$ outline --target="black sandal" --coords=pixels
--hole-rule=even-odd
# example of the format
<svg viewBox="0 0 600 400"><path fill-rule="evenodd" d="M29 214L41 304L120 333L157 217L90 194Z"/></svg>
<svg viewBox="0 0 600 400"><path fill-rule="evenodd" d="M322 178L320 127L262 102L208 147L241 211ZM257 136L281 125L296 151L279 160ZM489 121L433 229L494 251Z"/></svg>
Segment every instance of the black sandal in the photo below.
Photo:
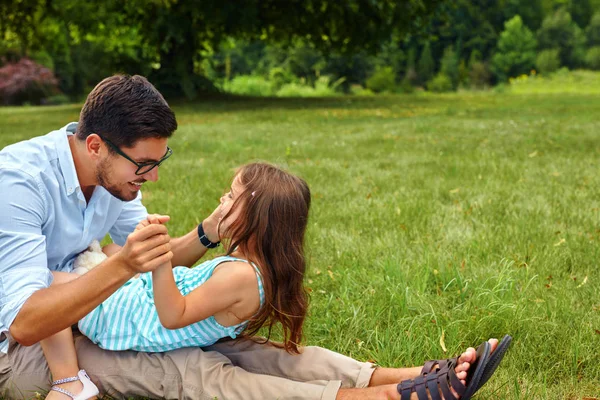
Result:
<svg viewBox="0 0 600 400"><path fill-rule="evenodd" d="M490 378L498 367L510 345L512 337L508 335L505 335L489 358L484 370L482 376L478 385L478 389L482 387Z"/></svg>
<svg viewBox="0 0 600 400"><path fill-rule="evenodd" d="M489 361L491 345L486 341L479 346L477 350L477 357L475 362L471 364L466 381L466 385L463 385L456 375L455 369L457 365L458 358L436 361L439 366L432 371L434 364L430 362L426 363L430 370L412 380L402 381L397 387L397 391L401 396L401 400L409 400L413 392L415 392L419 400L442 400L443 397L446 400L456 399L451 390L452 389L458 394L460 399L466 400L470 399L481 386L480 382L483 376ZM491 375L494 370L489 370Z"/></svg>

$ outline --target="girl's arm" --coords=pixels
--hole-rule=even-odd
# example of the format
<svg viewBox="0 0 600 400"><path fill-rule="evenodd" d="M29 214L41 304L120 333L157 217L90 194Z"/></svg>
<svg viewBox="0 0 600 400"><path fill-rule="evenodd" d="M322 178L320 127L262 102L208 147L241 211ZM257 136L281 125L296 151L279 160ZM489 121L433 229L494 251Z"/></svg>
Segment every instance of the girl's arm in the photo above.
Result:
<svg viewBox="0 0 600 400"><path fill-rule="evenodd" d="M173 254L171 265L178 266L185 266L190 267L194 265L198 260L204 256L208 249L201 244L197 231L197 226L189 232L178 238L171 238L171 250ZM210 216L202 222L205 233L211 242L219 242L219 236L217 232L221 208L217 207ZM170 217L154 214L150 214L148 218L140 223L141 226L158 223L162 224L168 221Z"/></svg>
<svg viewBox="0 0 600 400"><path fill-rule="evenodd" d="M171 250L173 253L172 265L179 266L184 266L191 267L200 259L205 255L208 249L202 245L199 239L196 226L192 230L185 235L178 238L171 238ZM207 224L205 221L203 227L207 228ZM218 238L213 240L218 241Z"/></svg>
<svg viewBox="0 0 600 400"><path fill-rule="evenodd" d="M114 243L110 243L110 244L103 246L102 249L103 253L108 257L109 257L115 254L120 251L122 247Z"/></svg>
<svg viewBox="0 0 600 400"><path fill-rule="evenodd" d="M152 272L153 284L153 289L155 304L161 324L168 329L177 329L205 319L221 311L228 310L238 303L245 300L250 290L256 291L257 279L253 267L246 262L230 262L216 269L211 277L205 282L186 296L182 295L176 285L170 263L162 265Z"/></svg>

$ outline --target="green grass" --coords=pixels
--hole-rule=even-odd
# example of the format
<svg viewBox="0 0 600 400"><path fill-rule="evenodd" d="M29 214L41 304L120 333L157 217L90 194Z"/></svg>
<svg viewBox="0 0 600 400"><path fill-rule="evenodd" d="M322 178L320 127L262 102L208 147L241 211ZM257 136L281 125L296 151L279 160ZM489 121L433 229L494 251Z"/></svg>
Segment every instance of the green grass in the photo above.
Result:
<svg viewBox="0 0 600 400"><path fill-rule="evenodd" d="M175 106L180 128L170 142L175 155L161 167L159 183L148 184L143 194L149 211L172 215L169 230L173 237L187 232L216 206L218 197L228 185L234 168L252 160L266 160L283 165L306 179L312 188L313 200L307 243L310 271L305 282L311 291L311 306L306 328L306 342L387 366L421 365L426 359L450 356L489 337L514 336L513 346L493 379L480 392L479 399L577 399L600 396L600 246L600 186L599 161L600 102L595 95L462 93L449 95L422 95L361 98L297 99L226 99ZM0 147L50 131L77 119L80 105L42 108L0 108ZM440 344L442 336L449 351L444 353Z"/></svg>

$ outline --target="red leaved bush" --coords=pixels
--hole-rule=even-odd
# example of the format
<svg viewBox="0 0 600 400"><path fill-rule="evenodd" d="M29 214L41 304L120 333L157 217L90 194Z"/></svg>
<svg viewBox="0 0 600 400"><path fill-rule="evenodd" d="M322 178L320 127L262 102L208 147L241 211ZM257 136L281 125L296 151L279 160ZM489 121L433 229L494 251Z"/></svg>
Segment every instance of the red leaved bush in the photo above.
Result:
<svg viewBox="0 0 600 400"><path fill-rule="evenodd" d="M27 58L21 58L18 62L7 64L0 68L0 102L6 105L20 105L26 102L33 104L42 104L47 97L59 93L58 85L58 81L51 70Z"/></svg>

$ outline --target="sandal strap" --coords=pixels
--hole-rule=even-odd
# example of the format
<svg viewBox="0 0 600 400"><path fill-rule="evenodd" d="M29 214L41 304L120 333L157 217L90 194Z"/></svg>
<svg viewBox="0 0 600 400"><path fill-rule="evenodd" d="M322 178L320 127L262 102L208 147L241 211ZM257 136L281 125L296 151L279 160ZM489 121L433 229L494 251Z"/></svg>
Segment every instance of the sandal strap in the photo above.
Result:
<svg viewBox="0 0 600 400"><path fill-rule="evenodd" d="M75 399L75 395L72 393L68 391L57 386L53 386L52 385L51 390L59 392L68 396L72 399Z"/></svg>
<svg viewBox="0 0 600 400"><path fill-rule="evenodd" d="M53 381L51 384L53 386L62 384L77 381L81 379L77 376L73 376L75 377L69 377Z"/></svg>
<svg viewBox="0 0 600 400"><path fill-rule="evenodd" d="M415 391L419 400L443 400L441 399L451 400L456 399L450 388L454 388L459 395L464 392L465 388L457 377L454 369L456 366L453 360L443 360L444 368L437 368L435 372L430 372L425 375L420 375L411 380L406 380L397 385L397 390L401 395L401 400L410 400L411 394ZM457 382L459 386L455 386Z"/></svg>
<svg viewBox="0 0 600 400"><path fill-rule="evenodd" d="M439 393L438 382L440 380L439 385L442 386L445 384L439 379L441 377L439 376L435 376L435 374L431 374L425 378L427 383L427 386L431 400L442 400ZM452 400L453 396L447 399ZM423 398L427 399L427 397ZM421 398L420 396L419 399Z"/></svg>
<svg viewBox="0 0 600 400"><path fill-rule="evenodd" d="M440 385L439 385L443 395L444 399L456 399L455 395L452 393L447 381L445 379L442 384L441 382Z"/></svg>
<svg viewBox="0 0 600 400"><path fill-rule="evenodd" d="M419 400L424 399L428 399L426 385L424 377L420 376L417 376L413 381L413 389L417 394L417 398L418 396Z"/></svg>
<svg viewBox="0 0 600 400"><path fill-rule="evenodd" d="M432 371L434 365L439 364L438 361L439 360L429 360L424 364L420 374L423 375L424 375Z"/></svg>
<svg viewBox="0 0 600 400"><path fill-rule="evenodd" d="M438 369L442 370L445 367L452 363L456 363L459 357L455 357L453 358L441 360L430 360L425 363L421 371L420 375L425 375L430 373L435 372L434 366L438 364Z"/></svg>
<svg viewBox="0 0 600 400"><path fill-rule="evenodd" d="M398 384L397 386L397 390L401 395L401 400L410 400L411 395L413 387L413 381L411 380L405 380Z"/></svg>
<svg viewBox="0 0 600 400"><path fill-rule="evenodd" d="M456 364L451 364L448 370L449 384L455 391L459 396L463 397L467 388L460 380L456 375L456 370L455 372Z"/></svg>

